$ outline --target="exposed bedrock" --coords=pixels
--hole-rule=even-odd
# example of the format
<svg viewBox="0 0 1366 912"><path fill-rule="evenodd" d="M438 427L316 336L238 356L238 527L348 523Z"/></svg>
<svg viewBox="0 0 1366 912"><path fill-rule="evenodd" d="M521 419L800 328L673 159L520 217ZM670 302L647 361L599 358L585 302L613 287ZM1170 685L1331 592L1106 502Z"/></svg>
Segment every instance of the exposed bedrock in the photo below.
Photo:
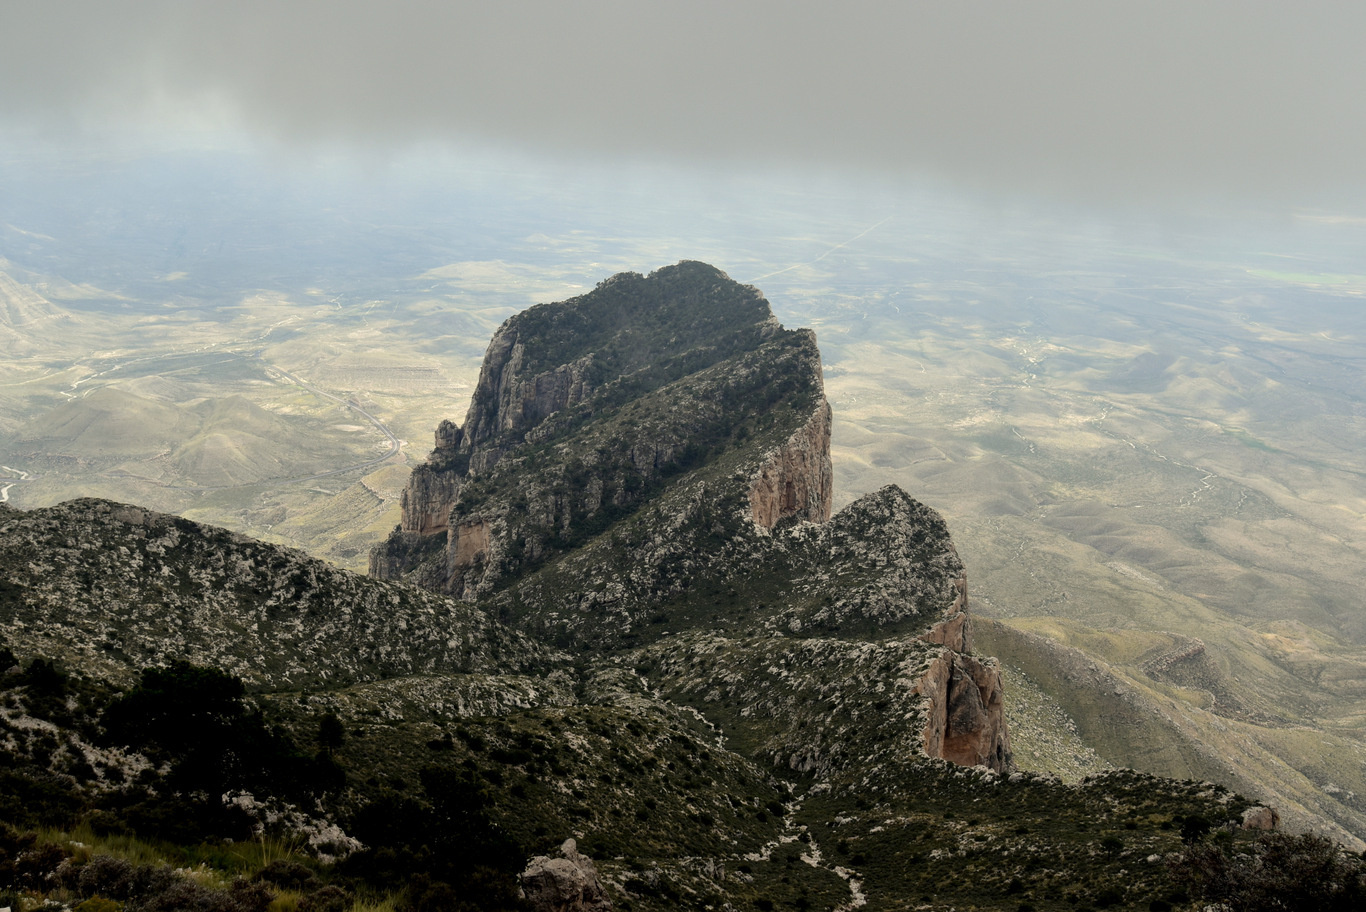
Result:
<svg viewBox="0 0 1366 912"><path fill-rule="evenodd" d="M772 453L751 482L749 495L752 517L758 525L771 530L779 520L792 516L811 522L825 522L832 516L833 474L830 452L831 432L831 408L823 397L819 406L805 425L793 434L776 452Z"/></svg>
<svg viewBox="0 0 1366 912"><path fill-rule="evenodd" d="M925 755L968 766L982 765L1001 773L1011 768L1012 755L1004 713L1002 678L999 667L993 659L983 660L947 649L932 663L920 680L919 689L927 704L928 715L924 731Z"/></svg>

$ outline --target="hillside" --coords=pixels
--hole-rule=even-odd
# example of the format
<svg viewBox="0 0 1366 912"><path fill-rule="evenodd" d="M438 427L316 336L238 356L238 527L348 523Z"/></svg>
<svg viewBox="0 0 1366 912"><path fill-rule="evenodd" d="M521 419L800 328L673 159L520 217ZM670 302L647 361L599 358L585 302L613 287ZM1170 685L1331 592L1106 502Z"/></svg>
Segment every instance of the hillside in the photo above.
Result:
<svg viewBox="0 0 1366 912"><path fill-rule="evenodd" d="M29 512L0 511L0 547L6 640L23 654L36 654L100 679L127 680L138 669L175 657L235 674L256 690L292 690L412 674L523 671L547 666L546 652L522 636L512 634L470 606L341 571L304 554L182 519L105 501L83 500Z"/></svg>
<svg viewBox="0 0 1366 912"><path fill-rule="evenodd" d="M27 357L35 354L51 352L54 340L74 329L77 324L73 317L32 289L17 281L6 271L10 264L0 256L0 342L12 357Z"/></svg>
<svg viewBox="0 0 1366 912"><path fill-rule="evenodd" d="M40 891L69 900L114 894L102 852L136 838L179 867L203 859L258 880L230 885L227 872L210 876L234 911L287 897L300 908L502 908L729 909L1191 907L1193 886L1162 861L1214 826L1228 825L1220 845L1247 844L1247 800L1208 782L1163 780L1119 770L1074 784L1013 769L1000 664L975 652L967 576L942 517L892 486L831 512L830 421L814 334L780 327L760 294L702 263L682 263L645 276L619 275L586 295L514 316L494 335L464 425L442 422L427 466L413 473L403 499L403 524L371 556L378 579L355 576L276 545L136 507L89 499L29 512L0 508L0 658L17 666L1 678L2 808L11 825L77 833L13 876L10 900L27 904ZM294 868L225 860L227 841L276 840ZM130 876L114 885L132 908L157 908Z"/></svg>

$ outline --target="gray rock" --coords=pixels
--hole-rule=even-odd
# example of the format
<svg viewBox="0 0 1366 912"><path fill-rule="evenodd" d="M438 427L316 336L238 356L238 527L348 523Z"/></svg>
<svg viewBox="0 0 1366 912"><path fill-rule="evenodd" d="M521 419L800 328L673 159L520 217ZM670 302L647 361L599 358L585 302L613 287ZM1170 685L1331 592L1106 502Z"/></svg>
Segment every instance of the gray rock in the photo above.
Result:
<svg viewBox="0 0 1366 912"><path fill-rule="evenodd" d="M575 839L566 839L559 849L562 857L534 856L519 877L523 897L536 912L603 912L611 907L592 861L578 852Z"/></svg>
<svg viewBox="0 0 1366 912"><path fill-rule="evenodd" d="M1274 808L1265 806L1256 806L1246 809L1243 813L1241 819L1242 828L1248 830L1275 831L1279 826L1279 814Z"/></svg>

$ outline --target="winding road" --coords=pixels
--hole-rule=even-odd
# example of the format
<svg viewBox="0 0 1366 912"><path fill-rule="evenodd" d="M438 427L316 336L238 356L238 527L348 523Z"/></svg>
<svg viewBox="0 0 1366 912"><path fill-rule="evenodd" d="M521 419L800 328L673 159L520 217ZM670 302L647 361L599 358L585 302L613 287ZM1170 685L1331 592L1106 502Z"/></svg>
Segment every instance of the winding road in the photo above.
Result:
<svg viewBox="0 0 1366 912"><path fill-rule="evenodd" d="M275 365L261 362L266 368L268 374L272 372L320 397L336 402L363 417L382 434L386 437L389 444L389 450L382 455L366 461L348 466L311 475L276 481L285 484L323 478L377 465L398 454L401 448L401 442L391 430L379 419L355 401L346 399L318 388L299 377ZM241 487L246 485L236 485L224 487Z"/></svg>
<svg viewBox="0 0 1366 912"><path fill-rule="evenodd" d="M9 490L16 484L28 481L33 477L28 472L10 467L6 465L0 465L0 469L12 475L19 476L14 480L0 486L0 503L7 503L9 500Z"/></svg>

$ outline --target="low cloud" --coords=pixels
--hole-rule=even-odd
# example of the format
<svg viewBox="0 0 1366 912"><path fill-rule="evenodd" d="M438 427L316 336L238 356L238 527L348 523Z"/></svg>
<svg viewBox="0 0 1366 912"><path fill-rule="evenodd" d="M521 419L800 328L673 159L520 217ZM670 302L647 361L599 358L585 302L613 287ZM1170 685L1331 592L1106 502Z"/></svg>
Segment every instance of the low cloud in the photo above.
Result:
<svg viewBox="0 0 1366 912"><path fill-rule="evenodd" d="M154 130L223 126L291 143L352 143L380 149L434 141L503 143L552 156L619 156L718 166L772 162L945 177L972 185L1085 198L1125 200L1215 198L1253 203L1317 204L1362 192L1366 141L1366 59L1358 45L1366 29L1366 4L1028 2L1024 3L606 2L240 2L14 3L0 14L0 124L58 132L138 125Z"/></svg>

